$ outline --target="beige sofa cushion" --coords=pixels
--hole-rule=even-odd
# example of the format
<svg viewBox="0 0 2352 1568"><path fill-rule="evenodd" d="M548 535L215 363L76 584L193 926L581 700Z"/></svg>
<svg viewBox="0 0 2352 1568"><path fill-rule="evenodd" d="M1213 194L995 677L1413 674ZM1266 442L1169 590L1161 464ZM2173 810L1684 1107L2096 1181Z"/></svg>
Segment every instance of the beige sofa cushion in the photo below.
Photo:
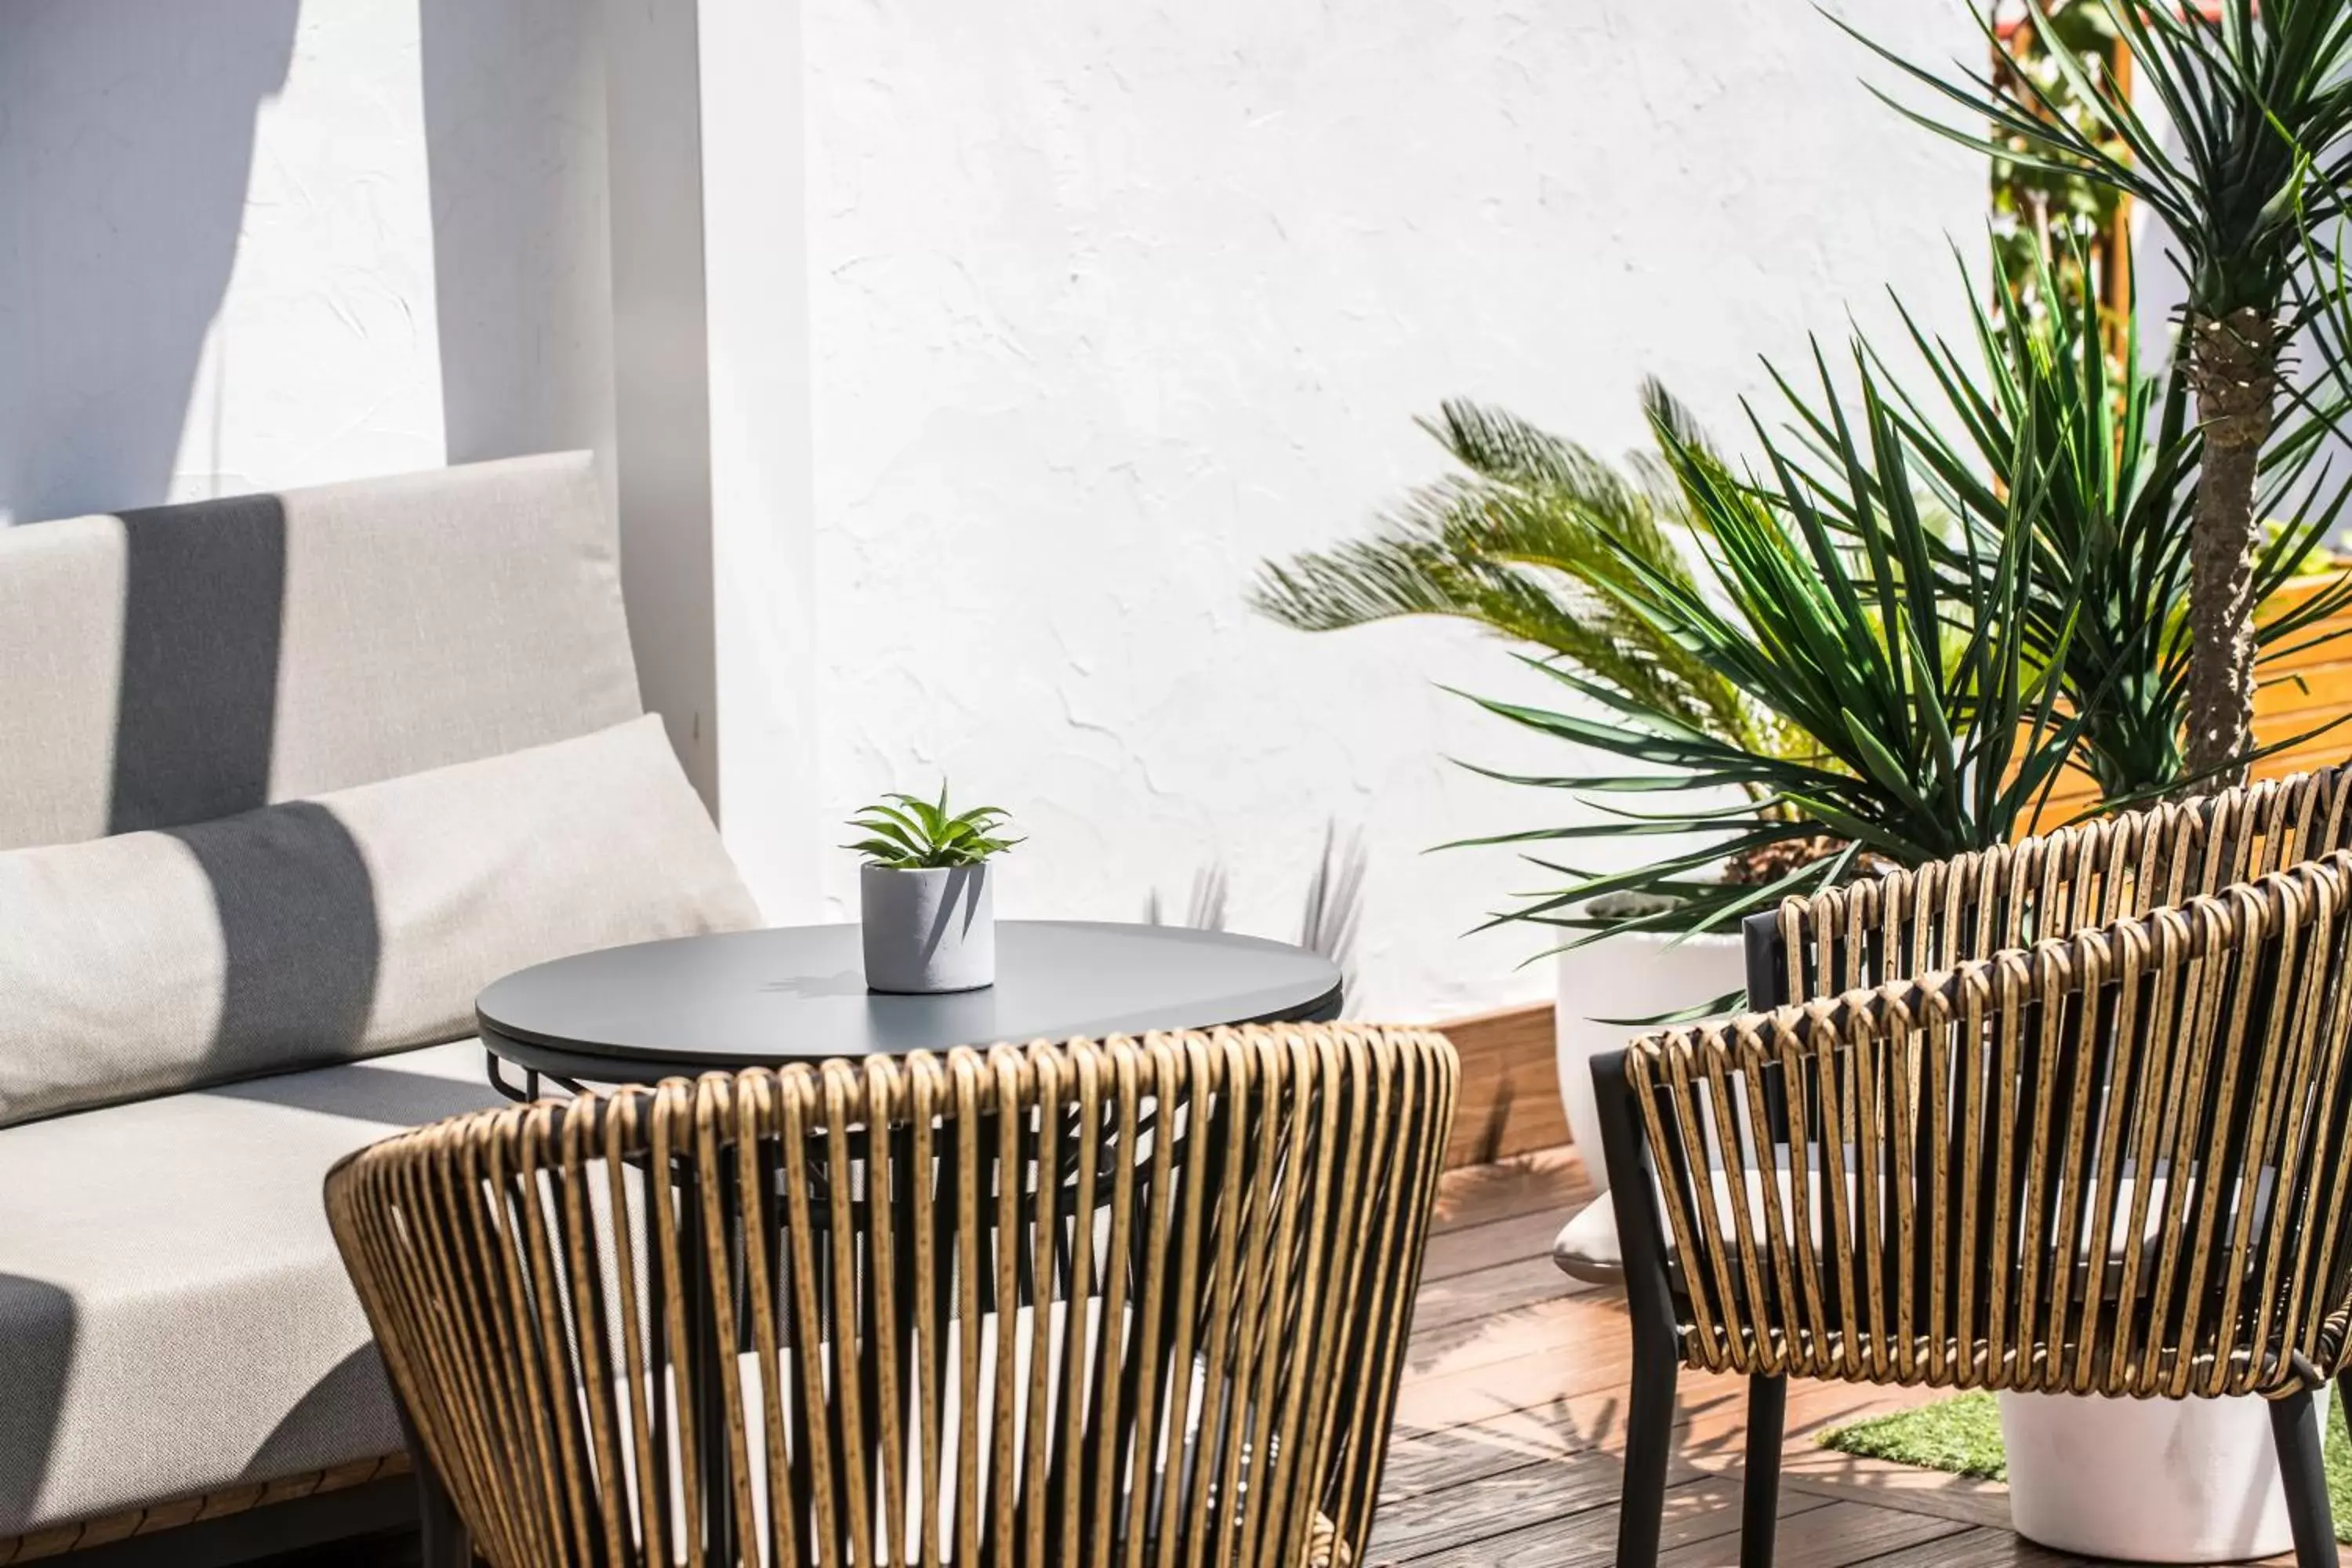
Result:
<svg viewBox="0 0 2352 1568"><path fill-rule="evenodd" d="M0 850L203 821L589 733L642 711L623 608L614 529L587 454L574 452L0 529Z"/></svg>
<svg viewBox="0 0 2352 1568"><path fill-rule="evenodd" d="M533 963L601 947L753 925L757 914L699 800L684 778L657 718L646 716L588 736L181 827L0 855L0 1124L467 1037L476 994L494 978Z"/></svg>
<svg viewBox="0 0 2352 1568"><path fill-rule="evenodd" d="M325 1172L339 1158L396 1130L502 1102L487 1083L482 1048L470 1040L0 1129L0 1538L247 1482L268 1481L395 1451L402 1445L396 1414L362 1315L332 1240L320 1195Z"/></svg>

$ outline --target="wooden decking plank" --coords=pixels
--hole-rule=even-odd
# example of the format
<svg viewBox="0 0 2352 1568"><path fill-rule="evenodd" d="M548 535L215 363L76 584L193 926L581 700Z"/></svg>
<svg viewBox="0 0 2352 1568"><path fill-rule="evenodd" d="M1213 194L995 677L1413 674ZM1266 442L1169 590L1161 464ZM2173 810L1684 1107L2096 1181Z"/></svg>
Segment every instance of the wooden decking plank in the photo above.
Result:
<svg viewBox="0 0 2352 1568"><path fill-rule="evenodd" d="M1776 1568L1845 1568L1897 1550L1907 1549L1969 1532L1974 1528L1947 1520L1842 1500L1810 1509L1790 1509L1785 1493L1774 1558ZM1657 1568L1713 1568L1736 1560L1737 1552L1724 1550L1730 1543L1705 1541L1660 1553ZM1735 1502L1731 1524L1736 1531L1738 1520Z"/></svg>
<svg viewBox="0 0 2352 1568"><path fill-rule="evenodd" d="M1613 1499L1606 1503L1533 1521L1514 1530L1416 1559L1427 1568L1604 1568L1614 1561L1619 1511ZM1725 1556L1724 1538L1737 1533L1739 1519L1738 1488L1718 1479L1698 1479L1668 1488L1661 1533L1662 1564L1679 1552L1698 1551L1693 1561L1720 1563L1736 1558L1736 1549ZM1817 1509L1842 1506L1794 1492L1781 1498L1780 1516L1784 1521Z"/></svg>
<svg viewBox="0 0 2352 1568"><path fill-rule="evenodd" d="M1444 1231L1538 1213L1570 1211L1591 1195L1592 1189L1571 1146L1564 1144L1491 1164L1448 1171L1442 1178L1434 1215L1438 1228Z"/></svg>
<svg viewBox="0 0 2352 1568"><path fill-rule="evenodd" d="M1496 1423L1474 1422L1438 1431L1416 1432L1400 1427L1391 1444L1380 1487L1383 1509L1424 1494L1512 1469L1534 1460L1560 1460L1573 1456L1558 1433L1537 1422L1514 1415Z"/></svg>
<svg viewBox="0 0 2352 1568"><path fill-rule="evenodd" d="M1415 1330L1441 1330L1455 1324L1495 1316L1584 1292L1585 1287L1563 1275L1547 1255L1495 1265L1439 1280L1424 1281L1417 1302L1414 1321Z"/></svg>
<svg viewBox="0 0 2352 1568"><path fill-rule="evenodd" d="M1371 1555L1374 1561L1404 1563L1520 1528L1532 1519L1581 1511L1616 1500L1622 1475L1615 1462L1596 1458L1584 1462L1548 1458L1524 1461L1511 1468L1449 1486L1385 1507L1375 1528Z"/></svg>
<svg viewBox="0 0 2352 1568"><path fill-rule="evenodd" d="M2065 1568L2080 1561L2031 1543L2006 1528L1977 1527L1867 1559L1867 1568Z"/></svg>
<svg viewBox="0 0 2352 1568"><path fill-rule="evenodd" d="M1426 1285L1495 1266L1546 1258L1560 1227L1592 1199L1589 1197L1565 1199L1560 1205L1471 1226L1450 1227L1432 1237L1423 1267L1423 1282Z"/></svg>

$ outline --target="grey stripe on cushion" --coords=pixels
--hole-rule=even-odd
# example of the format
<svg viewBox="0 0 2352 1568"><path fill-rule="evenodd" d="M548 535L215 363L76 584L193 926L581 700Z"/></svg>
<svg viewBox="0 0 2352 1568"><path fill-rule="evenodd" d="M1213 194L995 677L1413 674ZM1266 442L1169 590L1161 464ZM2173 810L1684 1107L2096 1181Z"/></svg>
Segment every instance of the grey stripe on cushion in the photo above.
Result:
<svg viewBox="0 0 2352 1568"><path fill-rule="evenodd" d="M490 980L536 962L593 949L756 924L756 910L656 718L648 715L595 734L180 828L0 854L0 1124L467 1036L474 1000Z"/></svg>
<svg viewBox="0 0 2352 1568"><path fill-rule="evenodd" d="M641 710L621 599L614 531L587 455L565 453L250 497L0 529L0 850L188 823L577 736L627 720Z"/></svg>

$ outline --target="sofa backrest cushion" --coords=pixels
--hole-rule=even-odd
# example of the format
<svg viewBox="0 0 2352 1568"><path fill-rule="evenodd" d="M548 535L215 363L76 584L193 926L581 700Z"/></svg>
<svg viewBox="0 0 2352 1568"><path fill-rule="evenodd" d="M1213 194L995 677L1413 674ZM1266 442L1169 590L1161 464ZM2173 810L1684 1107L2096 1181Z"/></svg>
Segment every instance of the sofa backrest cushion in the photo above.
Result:
<svg viewBox="0 0 2352 1568"><path fill-rule="evenodd" d="M593 734L194 825L0 855L0 1123L462 1037L473 1033L472 1002L488 982L522 966L585 950L755 925L758 915L700 800L685 779L657 717L646 716Z"/></svg>
<svg viewBox="0 0 2352 1568"><path fill-rule="evenodd" d="M565 454L0 530L0 850L181 826L592 732L642 711L621 602L614 537L586 454Z"/></svg>

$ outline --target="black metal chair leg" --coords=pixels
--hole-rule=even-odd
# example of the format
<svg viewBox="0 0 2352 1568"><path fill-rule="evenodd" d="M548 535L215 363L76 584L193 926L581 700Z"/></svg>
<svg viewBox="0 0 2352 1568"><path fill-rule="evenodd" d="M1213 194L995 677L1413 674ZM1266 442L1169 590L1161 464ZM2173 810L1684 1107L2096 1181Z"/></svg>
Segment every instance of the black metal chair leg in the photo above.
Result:
<svg viewBox="0 0 2352 1568"><path fill-rule="evenodd" d="M2274 1444L2292 1523L2297 1568L2336 1568L2337 1552L2325 1473L2321 1436L2309 1390L2301 1390L2272 1401L2270 1409Z"/></svg>
<svg viewBox="0 0 2352 1568"><path fill-rule="evenodd" d="M420 1568L472 1568L474 1559L469 1534L404 1406L401 1410L401 1425L417 1491L420 1540Z"/></svg>
<svg viewBox="0 0 2352 1568"><path fill-rule="evenodd" d="M1774 1557L1779 1481L1785 1433L1786 1376L1759 1374L1749 1379L1739 1568L1769 1568Z"/></svg>
<svg viewBox="0 0 2352 1568"><path fill-rule="evenodd" d="M1633 1327L1633 1361L1617 1555L1618 1568L1654 1568L1658 1557L1680 1359L1671 1321L1644 1321L1638 1315Z"/></svg>

